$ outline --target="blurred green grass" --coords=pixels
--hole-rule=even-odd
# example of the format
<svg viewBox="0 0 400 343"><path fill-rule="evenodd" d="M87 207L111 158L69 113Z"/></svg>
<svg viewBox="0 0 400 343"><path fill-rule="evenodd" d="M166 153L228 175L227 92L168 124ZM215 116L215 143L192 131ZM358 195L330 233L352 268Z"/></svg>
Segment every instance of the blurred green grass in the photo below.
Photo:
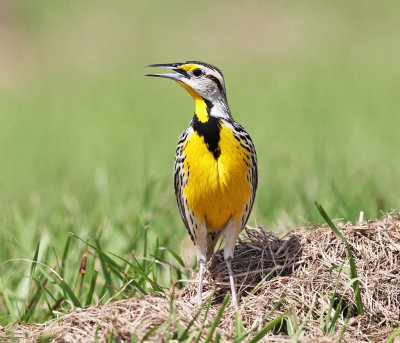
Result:
<svg viewBox="0 0 400 343"><path fill-rule="evenodd" d="M101 232L102 248L122 256L134 251L136 256L143 254L144 230L148 231L149 245L154 245L158 236L160 244L179 252L179 242L187 235L176 208L172 183L172 167L177 138L192 118L193 104L189 96L172 82L144 78L146 64L199 59L216 65L224 71L230 105L234 118L248 129L256 145L259 161L259 186L251 224L257 223L277 232L283 232L310 221L323 222L312 202L319 200L331 216L355 221L361 209L369 218L399 206L400 84L397 2L388 2L383 6L372 1L317 3L313 1L298 3L252 2L190 3L181 1L144 3L125 1L56 2L41 0L37 1L7 1L1 3L0 47L3 52L0 62L0 203L0 238L4 243L0 253L0 262L13 258L32 258L37 242L41 241L40 259L51 265L55 264L54 250L61 255L70 231L92 241ZM29 266L9 261L1 270L3 280L17 299L26 296ZM71 280L75 277L84 247L79 241L73 241L66 272ZM0 312L7 322L7 310L0 297Z"/></svg>

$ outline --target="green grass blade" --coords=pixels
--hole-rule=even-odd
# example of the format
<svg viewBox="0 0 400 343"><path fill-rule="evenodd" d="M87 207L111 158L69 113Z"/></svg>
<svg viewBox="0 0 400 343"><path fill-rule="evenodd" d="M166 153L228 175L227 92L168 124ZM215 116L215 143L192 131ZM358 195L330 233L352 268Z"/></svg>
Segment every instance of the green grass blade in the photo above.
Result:
<svg viewBox="0 0 400 343"><path fill-rule="evenodd" d="M50 274L46 269L40 268L41 272L46 278L55 280L56 282L52 285L55 287L59 286L59 291L60 293L64 292L64 297L70 300L71 300L75 307L82 307L80 302L76 297L72 289L65 280L59 276L59 274L55 275L58 277L54 277L54 275L55 271L50 268L48 268L51 272Z"/></svg>
<svg viewBox="0 0 400 343"><path fill-rule="evenodd" d="M336 280L335 287L331 296L330 297L329 307L327 313L324 326L322 327L323 333L327 334L329 330L329 324L331 321L331 316L332 308L333 308L340 279L342 271L344 270L344 264L347 258L343 260L343 261L341 265L338 269L339 271L338 276ZM337 266L332 266L334 267L331 267L329 272L331 277L331 270Z"/></svg>
<svg viewBox="0 0 400 343"><path fill-rule="evenodd" d="M52 301L56 302L57 300L57 295L59 296L61 294L62 290L58 285L54 285L55 287L58 292L53 290L51 291L46 287L47 288L43 288L43 291L50 297Z"/></svg>
<svg viewBox="0 0 400 343"><path fill-rule="evenodd" d="M215 287L213 286L210 297L209 297L207 301L207 305L201 328L201 329L195 342L199 342L203 333L202 329L203 330L204 329L206 320L207 320L209 311L211 307L211 305L215 290Z"/></svg>
<svg viewBox="0 0 400 343"><path fill-rule="evenodd" d="M211 325L209 332L204 342L205 343L209 343L211 340L215 330L221 319L223 313L229 302L230 297L229 294L230 293L227 293L224 298L219 310L212 324Z"/></svg>
<svg viewBox="0 0 400 343"><path fill-rule="evenodd" d="M28 321L29 319L29 315L30 311L28 307L29 307L29 300L31 293L32 289L32 285L36 268L40 246L40 240L37 244L34 255L32 261L30 270L29 281L28 292L26 300L26 309L24 313L23 320L24 321Z"/></svg>
<svg viewBox="0 0 400 343"><path fill-rule="evenodd" d="M44 302L46 303L46 304L48 311L46 312L45 313L43 309L41 313L42 314L43 314L42 318L41 318L40 322L44 322L48 320L49 316L50 317L54 318L55 316L52 310L52 306L47 296L47 294L44 290L43 293ZM45 291L45 288L44 289Z"/></svg>
<svg viewBox="0 0 400 343"><path fill-rule="evenodd" d="M329 273L332 278L332 270L336 269L342 271L346 272L349 275L351 275L351 269L344 267L344 261L346 260L344 260L341 265L342 266L332 265L332 267L330 267L329 272Z"/></svg>
<svg viewBox="0 0 400 343"><path fill-rule="evenodd" d="M146 270L147 263L146 260L147 254L148 236L148 231L145 226L144 229L144 240L143 244L144 248L143 255L144 258L143 263L143 269Z"/></svg>
<svg viewBox="0 0 400 343"><path fill-rule="evenodd" d="M153 327L147 331L145 335L142 338L140 342L141 343L145 342L150 335L159 328L159 326L155 326Z"/></svg>
<svg viewBox="0 0 400 343"><path fill-rule="evenodd" d="M170 274L169 272L170 278L170 283L172 284L174 283L172 270L175 270L178 276L178 280L182 278L181 277L182 274L179 269L181 267L171 264L167 259L160 256L154 255L152 254L149 256L153 257L155 262L157 262L156 266L162 263L163 263L169 267L170 269ZM183 284L179 283L179 287L180 286ZM155 267L155 265L153 268L154 271Z"/></svg>
<svg viewBox="0 0 400 343"><path fill-rule="evenodd" d="M340 343L342 339L347 326L348 321L350 317L353 306L353 303L351 303L349 307L348 312L347 312L343 327L342 327L339 338L337 342L338 343Z"/></svg>
<svg viewBox="0 0 400 343"><path fill-rule="evenodd" d="M327 330L326 334L329 335L333 334L336 330L338 322L339 317L342 309L342 305L344 297L342 296L337 305L333 316L331 320L331 322Z"/></svg>
<svg viewBox="0 0 400 343"><path fill-rule="evenodd" d="M107 343L111 343L114 342L114 328L112 328L109 336L107 340Z"/></svg>
<svg viewBox="0 0 400 343"><path fill-rule="evenodd" d="M153 260L152 267L151 269L150 267L151 272L152 280L157 280L160 275L160 270L158 269L161 269ZM154 247L153 248L153 254L149 254L152 256L156 256L156 258L158 258L160 250L159 243L159 237L157 236ZM174 283L171 280L170 284Z"/></svg>
<svg viewBox="0 0 400 343"><path fill-rule="evenodd" d="M194 329L192 332L184 342L186 342L190 343L195 342L195 338L197 334L197 333Z"/></svg>
<svg viewBox="0 0 400 343"><path fill-rule="evenodd" d="M56 266L59 271L60 269L60 275L62 276L61 272L61 268L60 261L59 261L57 253L54 247L52 248L56 261Z"/></svg>
<svg viewBox="0 0 400 343"><path fill-rule="evenodd" d="M208 302L203 302L202 304L195 314L192 319L189 323L184 331L177 340L180 342L187 338L189 331L197 319L207 303Z"/></svg>
<svg viewBox="0 0 400 343"><path fill-rule="evenodd" d="M242 312L247 302L250 298L262 285L274 272L275 272L276 268L275 266L267 275L263 277L261 281L256 285L246 297L244 301L242 307L241 305L241 310Z"/></svg>
<svg viewBox="0 0 400 343"><path fill-rule="evenodd" d="M238 343L243 341L245 337L246 337L250 334L255 331L264 323L266 319L276 311L281 305L284 299L285 299L283 295L282 299L281 297L276 304L274 304L273 308L264 316L260 322L260 323L250 330L245 333L240 337L235 339L234 343Z"/></svg>
<svg viewBox="0 0 400 343"><path fill-rule="evenodd" d="M400 335L400 326L398 326L385 341L384 343L390 343L394 341L394 339Z"/></svg>
<svg viewBox="0 0 400 343"><path fill-rule="evenodd" d="M86 275L86 271L88 255L88 246L87 243L83 254L81 260L74 288L75 293L77 289L78 286L78 298L81 298L82 294L83 287L85 275Z"/></svg>
<svg viewBox="0 0 400 343"><path fill-rule="evenodd" d="M94 342L98 343L96 342L100 341L98 339L98 332L102 325L104 321L106 321L111 315L112 314L108 315L107 315L101 319L101 320L96 326L94 334Z"/></svg>
<svg viewBox="0 0 400 343"><path fill-rule="evenodd" d="M36 267L36 263L38 259L39 250L40 246L40 241L39 241L36 247L33 259L32 258L32 263L30 271L29 282L29 291L30 291L34 275Z"/></svg>
<svg viewBox="0 0 400 343"><path fill-rule="evenodd" d="M282 322L282 321L285 316L290 310L291 309L289 309L272 321L270 322L252 338L249 342L249 343L253 343L257 342L263 338L267 333L275 328L275 326Z"/></svg>
<svg viewBox="0 0 400 343"><path fill-rule="evenodd" d="M56 279L57 281L68 296L73 303L75 307L82 307L81 303L75 295L70 286L65 281L65 280L62 281L57 278Z"/></svg>
<svg viewBox="0 0 400 343"><path fill-rule="evenodd" d="M298 342L299 337L310 318L315 305L316 296L314 296L313 302L306 316L296 331L296 332L292 338L291 342L295 343Z"/></svg>
<svg viewBox="0 0 400 343"><path fill-rule="evenodd" d="M182 258L177 254L177 253L170 249L165 247L159 249L161 250L165 250L172 255L177 262L183 267L185 267L185 265Z"/></svg>
<svg viewBox="0 0 400 343"><path fill-rule="evenodd" d="M69 236L65 245L62 257L60 269L60 274L63 278L64 277L65 265L67 257L68 256L71 239L71 236Z"/></svg>
<svg viewBox="0 0 400 343"><path fill-rule="evenodd" d="M105 281L103 288L100 294L100 297L103 297L107 288L109 291L109 296L111 296L115 293L112 287L113 283L111 275L111 271L119 280L123 281L126 279L126 275L124 273L122 268L113 260L105 253L102 251L98 237L95 241L96 245L94 245L84 240L75 234L72 233L72 237L76 238L95 250L98 254L102 268L103 273ZM108 266L110 269L109 271Z"/></svg>
<svg viewBox="0 0 400 343"><path fill-rule="evenodd" d="M286 329L287 333L289 336L293 336L296 332L297 321L296 323L297 318L292 314L291 315L283 319L286 324Z"/></svg>
<svg viewBox="0 0 400 343"><path fill-rule="evenodd" d="M350 264L351 274L351 279L356 279L357 281L353 283L354 294L356 302L357 311L359 315L363 315L364 313L360 289L357 272L356 265L352 253L350 245L346 239L342 234L336 227L327 214L319 202L314 202L317 208L321 215L331 228L338 237L344 242L346 246Z"/></svg>
<svg viewBox="0 0 400 343"><path fill-rule="evenodd" d="M88 245L96 251L103 262L110 267L111 270L122 280L124 280L123 272L122 271L123 269L102 250L98 239L96 239L96 245L94 245L85 240L81 238L77 235L72 233L72 237L76 238L84 243Z"/></svg>
<svg viewBox="0 0 400 343"><path fill-rule="evenodd" d="M114 292L112 289L112 280L111 275L107 267L107 260L106 255L102 252L98 254L100 261L105 281L101 292L100 295L102 297L106 294L106 290L108 289L110 293L110 297L112 296ZM98 245L97 250L99 252L101 251L99 246ZM96 244L98 243L96 240Z"/></svg>
<svg viewBox="0 0 400 343"><path fill-rule="evenodd" d="M11 318L10 319L11 322L15 322L16 320L16 316L11 302L4 284L2 277L0 277L0 293L4 299L6 306Z"/></svg>
<svg viewBox="0 0 400 343"><path fill-rule="evenodd" d="M240 311L238 311L235 313L234 330L234 335L235 339L236 339L242 336L244 331L245 331L243 324L242 317L242 315Z"/></svg>
<svg viewBox="0 0 400 343"><path fill-rule="evenodd" d="M328 332L328 334L331 334L335 332L336 331L336 327L341 310L344 297L350 287L352 287L353 284L359 280L356 279L352 279L347 283L344 291L343 294L340 299L334 315L332 319L332 322Z"/></svg>
<svg viewBox="0 0 400 343"><path fill-rule="evenodd" d="M97 278L98 274L98 271L96 270L94 270L91 281L90 286L86 299L85 305L87 306L91 304L92 302L94 292Z"/></svg>
<svg viewBox="0 0 400 343"><path fill-rule="evenodd" d="M46 269L40 268L41 272L46 278L55 280L56 281L54 285L52 286L56 287L56 285L60 286L59 293L63 292L66 298L70 297L69 298L69 300L71 300L75 307L82 307L80 302L77 298L72 290L72 289L65 280L65 279L61 278L54 270L49 267L44 265L39 262L39 264L46 267ZM49 269L51 273L48 272ZM56 277L53 276L56 275Z"/></svg>
<svg viewBox="0 0 400 343"><path fill-rule="evenodd" d="M154 290L159 292L164 293L164 290L153 280L149 277L148 276L141 267L138 261L134 258L135 260L138 265L138 267L124 258L121 257L113 253L109 252L109 254L121 260L127 264L138 274L144 279L150 283L153 289ZM135 281L135 285L140 288L140 289L143 294L147 294L149 292L147 292L136 282Z"/></svg>
<svg viewBox="0 0 400 343"><path fill-rule="evenodd" d="M35 293L31 298L27 306L23 318L24 316L24 322L29 322L30 318L32 315L35 309L35 307L39 301L43 293L43 288L44 290L48 282L48 278L47 278L42 282L41 282L35 278L36 279L34 279L37 284L37 289Z"/></svg>
<svg viewBox="0 0 400 343"><path fill-rule="evenodd" d="M147 295L148 293L139 283L135 281L133 276L128 274L127 276L129 279L129 281L127 281L144 295ZM122 289L124 287L123 285Z"/></svg>

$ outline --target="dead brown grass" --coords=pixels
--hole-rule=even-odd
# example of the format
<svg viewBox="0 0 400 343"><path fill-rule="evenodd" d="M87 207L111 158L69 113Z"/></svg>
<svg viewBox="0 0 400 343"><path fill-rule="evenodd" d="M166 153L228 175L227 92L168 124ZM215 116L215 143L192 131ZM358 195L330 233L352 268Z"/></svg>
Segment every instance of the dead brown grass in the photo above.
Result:
<svg viewBox="0 0 400 343"><path fill-rule="evenodd" d="M320 329L320 316L326 317L329 298L333 292L339 271L330 267L341 265L346 257L345 245L329 228L312 224L308 227L296 229L281 239L261 229L248 229L237 246L233 267L237 277L238 290L242 306L247 293L274 268L273 273L249 299L242 309L243 326L248 330L256 325L284 295L284 301L271 319L291 308L291 313L303 321L310 307L314 306L313 314L305 326L299 342L336 342L344 322L345 314L353 300L352 288L344 291L350 279L346 272L342 272L338 285L338 297L344 296L344 312L340 316L338 330L333 336L324 337ZM176 319L182 325L187 325L196 312L197 275L193 275L182 290L177 291L171 290L176 317L171 315L168 300L155 295L115 302L83 309L77 308L72 312L43 324L20 325L12 328L0 329L0 339L14 338L22 342L32 342L47 335L53 342L78 342L93 341L97 335L98 342L105 342L111 332L120 341L129 341L134 333L140 338L152 327L160 326L148 340L161 341L167 334L168 330L176 328ZM359 276L365 316L357 316L354 305L343 338L344 342L378 342L384 340L400 323L400 213L394 212L386 215L381 219L354 224L337 225L351 245ZM216 285L214 299L206 321L213 321L221 300L229 288L222 252L218 251L210 264L205 283L205 296L209 295L214 284ZM229 307L224 313L217 331L228 341L232 340L235 310ZM282 326L280 335L268 336L268 342L288 342L289 338L284 333L286 328ZM203 312L195 323L195 327L202 327Z"/></svg>

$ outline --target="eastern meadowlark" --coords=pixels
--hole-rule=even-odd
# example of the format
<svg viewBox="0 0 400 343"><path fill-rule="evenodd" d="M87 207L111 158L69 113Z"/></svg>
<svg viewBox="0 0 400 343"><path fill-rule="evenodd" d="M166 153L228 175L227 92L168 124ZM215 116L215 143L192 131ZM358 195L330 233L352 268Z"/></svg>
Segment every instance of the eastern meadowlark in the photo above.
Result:
<svg viewBox="0 0 400 343"><path fill-rule="evenodd" d="M224 79L221 71L212 65L197 61L187 61L182 63L154 64L147 67L161 67L172 69L174 73L152 74L147 75L172 79L185 88L193 98L195 103L194 117L179 139L175 157L174 179L175 193L181 217L196 247L199 270L198 303L202 304L202 287L205 264L213 254L216 243L222 233L225 240L224 254L230 281L233 306L238 306L231 264L236 241L240 232L244 228L252 208L257 186L257 158L255 148L248 132L240 125L233 120L227 101Z"/></svg>

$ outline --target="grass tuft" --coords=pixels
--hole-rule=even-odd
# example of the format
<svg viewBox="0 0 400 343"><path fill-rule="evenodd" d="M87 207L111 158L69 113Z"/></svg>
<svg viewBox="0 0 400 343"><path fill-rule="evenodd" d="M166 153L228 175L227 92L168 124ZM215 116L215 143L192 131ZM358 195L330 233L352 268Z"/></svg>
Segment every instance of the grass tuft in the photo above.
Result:
<svg viewBox="0 0 400 343"><path fill-rule="evenodd" d="M323 208L319 203L315 202L317 208L321 215L331 228L338 237L345 243L347 251L349 261L350 265L350 278L355 281L352 284L354 292L355 302L356 300L357 311L359 315L363 315L364 313L363 305L361 295L359 283L359 279L357 273L356 264L353 257L350 245L346 239L342 234L336 227Z"/></svg>

